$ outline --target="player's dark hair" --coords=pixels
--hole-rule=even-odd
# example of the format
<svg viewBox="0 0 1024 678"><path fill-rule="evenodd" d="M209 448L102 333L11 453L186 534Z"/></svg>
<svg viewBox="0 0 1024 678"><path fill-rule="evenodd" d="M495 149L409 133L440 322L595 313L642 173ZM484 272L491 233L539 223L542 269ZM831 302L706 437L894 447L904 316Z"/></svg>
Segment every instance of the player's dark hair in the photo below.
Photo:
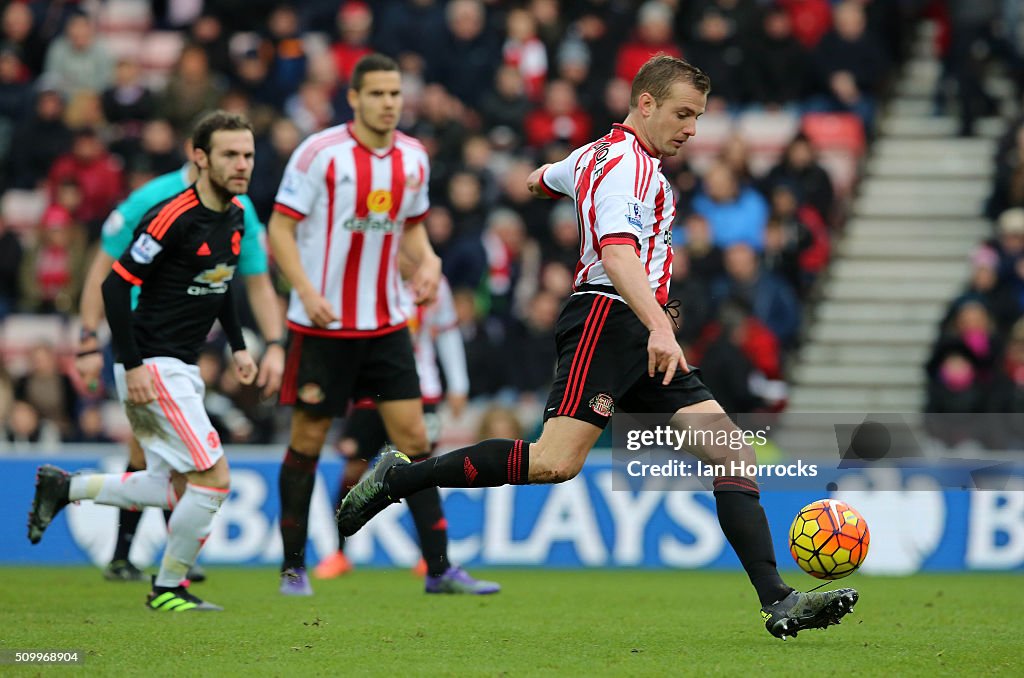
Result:
<svg viewBox="0 0 1024 678"><path fill-rule="evenodd" d="M229 131L242 130L247 130L254 133L253 126L245 116L221 110L216 110L205 115L196 123L192 136L192 143L193 149L201 149L208 154L210 150L211 139L214 132L225 130Z"/></svg>
<svg viewBox="0 0 1024 678"><path fill-rule="evenodd" d="M365 76L370 72L387 71L401 72L398 63L392 58L382 54L376 53L372 53L361 58L356 64L353 70L350 82L350 86L353 90L357 91L361 90Z"/></svg>
<svg viewBox="0 0 1024 678"><path fill-rule="evenodd" d="M678 81L689 84L703 94L708 94L711 86L709 77L700 69L679 58L664 54L658 54L649 59L640 69L634 78L632 84L630 102L631 110L637 106L641 94L647 91L653 98L659 106L668 95L672 85Z"/></svg>

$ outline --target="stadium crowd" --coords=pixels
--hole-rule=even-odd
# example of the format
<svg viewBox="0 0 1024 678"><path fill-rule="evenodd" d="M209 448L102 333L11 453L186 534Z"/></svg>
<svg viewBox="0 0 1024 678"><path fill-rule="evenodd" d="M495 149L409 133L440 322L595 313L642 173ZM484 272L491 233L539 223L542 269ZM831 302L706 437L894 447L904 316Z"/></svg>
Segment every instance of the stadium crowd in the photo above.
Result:
<svg viewBox="0 0 1024 678"><path fill-rule="evenodd" d="M186 162L182 143L198 114L216 107L247 114L257 129L256 169L249 194L265 224L288 156L306 135L351 118L345 98L347 78L359 57L376 50L397 57L403 71L405 106L401 128L425 143L432 161L428 231L453 289L475 402L512 407L487 411L483 426L531 431L552 375L554 325L560 305L570 292L579 238L571 204L531 199L525 184L530 169L598 136L627 114L630 78L652 53L682 55L709 73L713 85L707 118L710 141L700 147L701 133L663 168L679 195L672 291L680 341L726 410L777 410L785 404L784 364L799 343L803 308L828 260L856 168L856 156L842 181L822 158L822 121L871 137L878 99L899 57L905 20L926 2L874 0L612 0L502 2L477 0L275 1L259 0L54 2L13 0L3 3L0 53L0 321L6 324L0 356L0 441L108 441L127 432L110 423L112 384L91 391L74 375L72 329L51 336L15 334L13 318L55 316L72 328L84 275L108 214L130 191ZM278 442L287 432L277 408L237 382L225 367L223 340L215 338L200 360L210 414L226 442ZM1006 264L1024 250L1024 210L1000 219L1006 233L980 257L1020 283L1022 267ZM758 118L789 121L785 139L767 139L734 123ZM957 327L998 326L963 303L952 316ZM1024 378L1024 329L1015 324L1016 350L1016 384Z"/></svg>
<svg viewBox="0 0 1024 678"><path fill-rule="evenodd" d="M960 292L947 304L925 367L928 378L926 412L932 415L991 413L1003 415L991 418L934 416L928 418L929 431L951 445L980 443L996 448L1019 447L1024 441L1024 429L1012 414L1024 411L1024 117L1010 121L996 148L992 186L984 210L993 232L970 253L970 273ZM946 67L950 74L973 73L972 85L961 88L961 132L971 131L978 116L998 112L997 99L987 91L984 75L993 61L1009 79L1018 101L1024 91L1024 62L1016 41L1016 31L1000 28L1018 23L1001 13L999 3L981 3L947 18L977 45L984 46L966 58L951 44L952 59L965 59L969 63Z"/></svg>

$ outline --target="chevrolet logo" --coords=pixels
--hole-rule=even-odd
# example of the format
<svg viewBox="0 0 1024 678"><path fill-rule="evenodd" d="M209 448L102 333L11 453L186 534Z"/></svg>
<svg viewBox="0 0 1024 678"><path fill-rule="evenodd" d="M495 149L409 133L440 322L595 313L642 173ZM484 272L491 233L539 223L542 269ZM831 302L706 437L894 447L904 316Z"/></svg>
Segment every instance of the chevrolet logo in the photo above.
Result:
<svg viewBox="0 0 1024 678"><path fill-rule="evenodd" d="M194 282L206 284L212 286L219 286L224 284L233 278L235 267L227 265L223 263L219 263L215 268L205 270L193 278Z"/></svg>

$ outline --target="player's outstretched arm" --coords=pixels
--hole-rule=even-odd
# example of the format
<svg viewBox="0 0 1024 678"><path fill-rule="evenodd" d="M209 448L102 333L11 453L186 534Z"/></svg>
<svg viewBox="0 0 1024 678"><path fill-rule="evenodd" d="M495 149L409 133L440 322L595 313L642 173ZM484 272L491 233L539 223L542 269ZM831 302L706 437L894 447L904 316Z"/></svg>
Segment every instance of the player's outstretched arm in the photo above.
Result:
<svg viewBox="0 0 1024 678"><path fill-rule="evenodd" d="M400 259L404 258L413 269L410 280L410 284L415 296L415 302L420 305L432 303L436 297L437 291L441 276L441 260L434 252L429 240L424 223L420 222L413 224L407 225L403 234L399 245L400 253Z"/></svg>
<svg viewBox="0 0 1024 678"><path fill-rule="evenodd" d="M338 320L330 303L318 292L304 272L296 240L296 230L298 220L275 211L271 216L268 227L268 237L275 260L281 271L298 295L304 306L308 317L316 326L325 328Z"/></svg>
<svg viewBox="0 0 1024 678"><path fill-rule="evenodd" d="M80 301L80 320L82 331L77 348L75 367L83 381L92 390L98 382L103 365L103 358L96 333L105 316L101 287L115 260L100 247L92 261L85 280Z"/></svg>
<svg viewBox="0 0 1024 678"><path fill-rule="evenodd" d="M260 330L266 342L266 347L260 361L257 385L262 389L262 397L268 398L279 390L282 379L285 357L283 342L283 325L280 304L269 275L265 272L244 277L248 299Z"/></svg>
<svg viewBox="0 0 1024 678"><path fill-rule="evenodd" d="M669 384L677 368L685 371L689 369L681 348L676 340L671 322L655 298L650 288L646 273L632 245L616 244L603 247L601 251L601 259L604 267L617 292L622 296L633 311L650 332L648 344L649 362L648 368L649 376L654 376L656 372L665 372L663 384Z"/></svg>
<svg viewBox="0 0 1024 678"><path fill-rule="evenodd" d="M532 172L527 179L527 186L531 193L537 198L548 199L552 198L550 190L546 190L542 182L542 176L545 170L551 166L550 163L543 165Z"/></svg>

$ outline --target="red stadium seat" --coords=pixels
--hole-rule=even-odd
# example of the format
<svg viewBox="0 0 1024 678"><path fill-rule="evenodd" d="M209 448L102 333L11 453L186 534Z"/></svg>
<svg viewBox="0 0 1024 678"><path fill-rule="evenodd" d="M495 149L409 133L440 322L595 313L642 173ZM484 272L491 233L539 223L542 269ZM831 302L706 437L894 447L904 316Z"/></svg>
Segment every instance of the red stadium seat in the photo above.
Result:
<svg viewBox="0 0 1024 678"><path fill-rule="evenodd" d="M851 113L810 113L803 117L802 128L815 147L821 150L844 150L859 157L864 154L866 143L865 133L861 120L855 115Z"/></svg>

